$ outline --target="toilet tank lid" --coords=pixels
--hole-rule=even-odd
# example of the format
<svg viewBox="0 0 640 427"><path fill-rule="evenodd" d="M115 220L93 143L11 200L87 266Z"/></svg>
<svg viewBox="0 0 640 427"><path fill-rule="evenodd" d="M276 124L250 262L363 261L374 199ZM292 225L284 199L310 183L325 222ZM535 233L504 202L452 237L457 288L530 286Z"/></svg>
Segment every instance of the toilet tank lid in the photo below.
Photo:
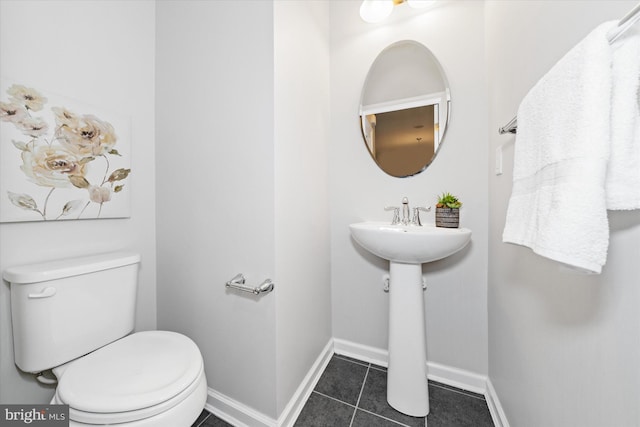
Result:
<svg viewBox="0 0 640 427"><path fill-rule="evenodd" d="M24 284L35 283L52 280L100 271L133 264L140 262L140 255L132 252L113 252L94 255L64 259L12 267L3 271L3 279L13 284Z"/></svg>

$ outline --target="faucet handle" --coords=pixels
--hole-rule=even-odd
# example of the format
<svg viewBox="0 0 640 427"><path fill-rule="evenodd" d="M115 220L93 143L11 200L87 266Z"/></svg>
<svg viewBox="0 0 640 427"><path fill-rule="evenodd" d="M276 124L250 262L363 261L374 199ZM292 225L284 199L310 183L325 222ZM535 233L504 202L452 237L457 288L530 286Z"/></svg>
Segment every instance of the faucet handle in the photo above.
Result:
<svg viewBox="0 0 640 427"><path fill-rule="evenodd" d="M414 207L413 210L413 217L411 223L412 225L421 226L422 226L419 213L421 211L425 212L429 212L431 209L430 205L429 207Z"/></svg>
<svg viewBox="0 0 640 427"><path fill-rule="evenodd" d="M393 217L391 225L396 225L400 223L400 219L399 214L400 209L399 207L391 206L387 206L383 209L386 211L394 211Z"/></svg>

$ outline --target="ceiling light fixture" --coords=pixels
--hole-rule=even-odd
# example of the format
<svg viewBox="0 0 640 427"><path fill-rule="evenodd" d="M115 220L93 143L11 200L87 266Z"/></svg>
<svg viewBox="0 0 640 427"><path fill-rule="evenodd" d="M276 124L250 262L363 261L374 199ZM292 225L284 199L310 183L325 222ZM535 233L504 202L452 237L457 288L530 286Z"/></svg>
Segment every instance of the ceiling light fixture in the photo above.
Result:
<svg viewBox="0 0 640 427"><path fill-rule="evenodd" d="M406 0L406 1L410 7L418 9L425 8L435 3L435 0Z"/></svg>
<svg viewBox="0 0 640 427"><path fill-rule="evenodd" d="M392 12L394 6L406 3L413 8L419 9L427 7L435 3L435 0L363 0L360 9L360 16L365 22L372 23L380 22L389 16Z"/></svg>

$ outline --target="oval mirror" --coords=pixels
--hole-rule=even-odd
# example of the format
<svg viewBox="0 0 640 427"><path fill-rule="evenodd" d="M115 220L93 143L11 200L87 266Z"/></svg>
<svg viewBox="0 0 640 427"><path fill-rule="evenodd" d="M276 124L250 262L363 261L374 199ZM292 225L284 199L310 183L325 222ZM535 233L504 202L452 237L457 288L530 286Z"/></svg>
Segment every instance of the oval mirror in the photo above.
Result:
<svg viewBox="0 0 640 427"><path fill-rule="evenodd" d="M374 61L365 80L360 103L360 121L365 144L374 161L386 173L395 177L407 177L420 173L433 161L442 143L450 113L450 91L446 77L438 61L428 48L417 42L408 40L395 43L384 49Z"/></svg>

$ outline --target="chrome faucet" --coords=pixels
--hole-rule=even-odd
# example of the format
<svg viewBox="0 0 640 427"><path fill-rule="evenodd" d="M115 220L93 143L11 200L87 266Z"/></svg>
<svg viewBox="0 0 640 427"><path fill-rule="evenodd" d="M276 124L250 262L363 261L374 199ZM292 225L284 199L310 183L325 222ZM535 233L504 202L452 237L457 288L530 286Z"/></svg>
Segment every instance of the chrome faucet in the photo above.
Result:
<svg viewBox="0 0 640 427"><path fill-rule="evenodd" d="M400 220L399 212L400 208L396 206L386 206L384 211L389 211L393 210L394 214L391 225L396 225L401 223L404 225L409 225L409 211L408 198L404 197L402 201L402 207L403 213L402 220Z"/></svg>
<svg viewBox="0 0 640 427"><path fill-rule="evenodd" d="M431 210L431 207L425 208L427 207L414 207L413 210L413 217L411 223L412 225L421 226L422 226L419 213L421 212L419 211L428 212Z"/></svg>
<svg viewBox="0 0 640 427"><path fill-rule="evenodd" d="M393 210L394 214L393 213L393 218L391 224L392 225L396 225L400 223L399 213L399 209L401 208L394 206L388 206L384 208L385 211L389 211Z"/></svg>
<svg viewBox="0 0 640 427"><path fill-rule="evenodd" d="M385 211L393 211L394 213L391 225L403 224L404 225L411 225L422 226L421 220L419 215L420 211L427 212L431 211L431 207L413 207L413 216L410 221L410 210L408 198L404 197L402 200L402 219L400 219L400 207L394 206L390 206L384 207Z"/></svg>
<svg viewBox="0 0 640 427"><path fill-rule="evenodd" d="M410 212L408 199L409 198L405 197L402 200L402 209L403 213L402 217L402 221L401 221L403 225L408 225L409 223L409 212Z"/></svg>

